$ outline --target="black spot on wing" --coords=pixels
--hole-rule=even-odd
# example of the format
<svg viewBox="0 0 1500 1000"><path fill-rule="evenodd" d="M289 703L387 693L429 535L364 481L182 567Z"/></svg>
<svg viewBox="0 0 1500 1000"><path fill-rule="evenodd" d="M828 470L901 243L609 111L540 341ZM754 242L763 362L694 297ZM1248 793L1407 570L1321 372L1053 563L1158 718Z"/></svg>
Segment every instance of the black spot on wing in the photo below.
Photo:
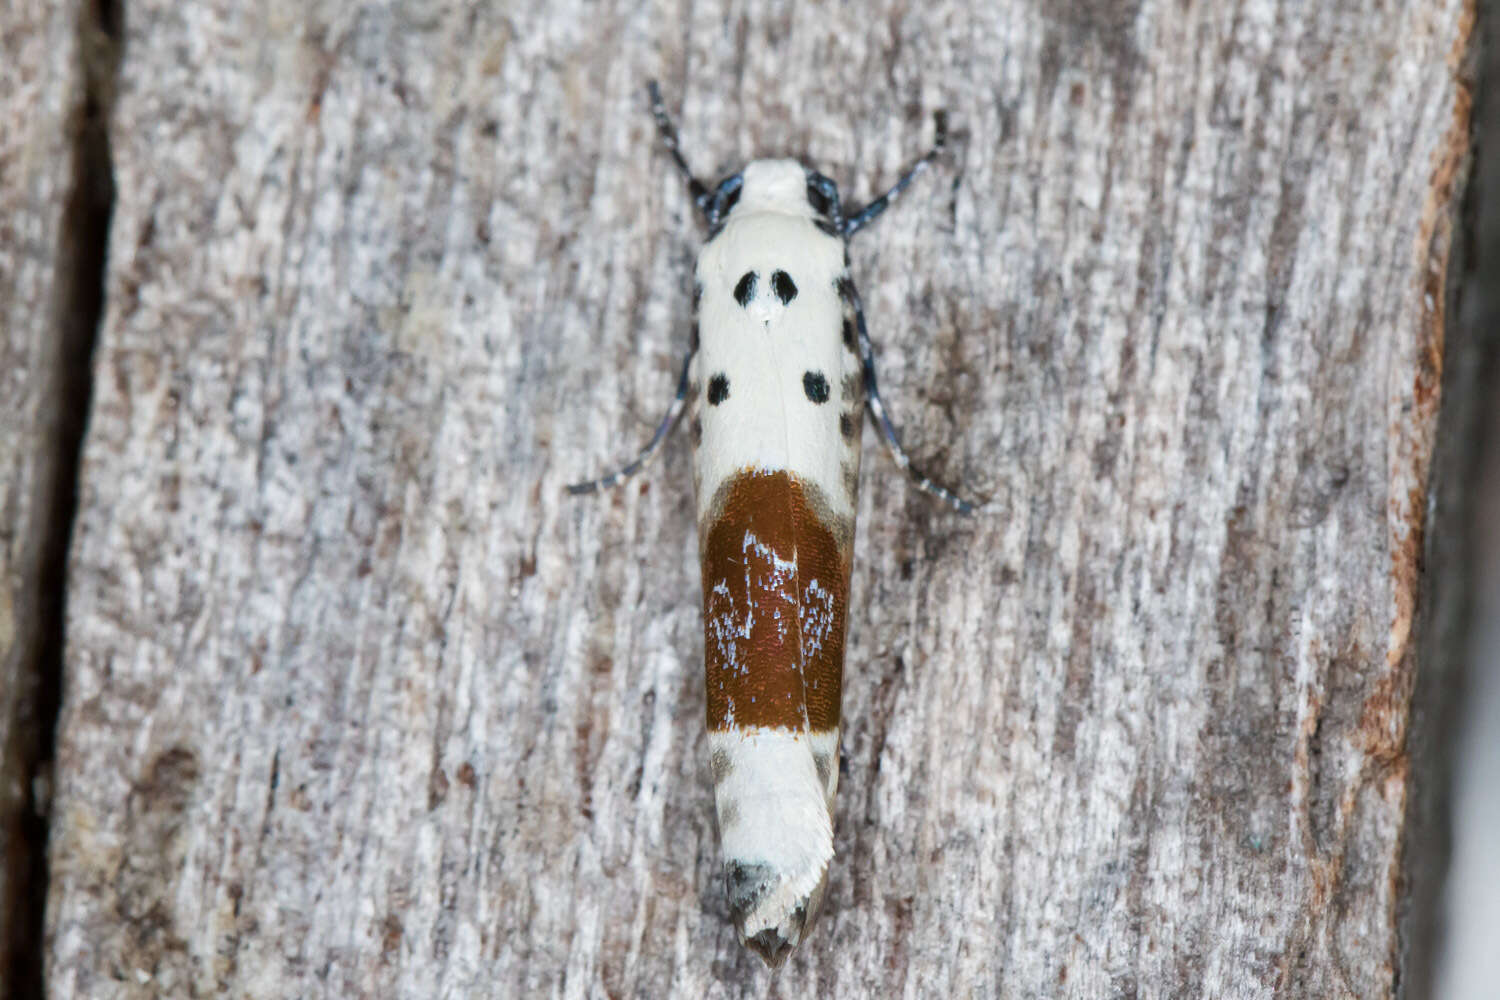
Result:
<svg viewBox="0 0 1500 1000"><path fill-rule="evenodd" d="M707 397L710 405L719 405L729 396L729 383L726 375L721 372L712 376L709 381Z"/></svg>
<svg viewBox="0 0 1500 1000"><path fill-rule="evenodd" d="M726 887L730 905L736 916L742 919L744 914L751 910L776 886L778 880L776 870L768 864L760 863L747 864L735 861L725 865Z"/></svg>
<svg viewBox="0 0 1500 1000"><path fill-rule="evenodd" d="M783 305L787 305L797 296L798 290L790 275L780 269L772 274L772 289Z"/></svg>
<svg viewBox="0 0 1500 1000"><path fill-rule="evenodd" d="M734 296L739 305L745 308L754 296L757 283L757 277L754 271L745 273L734 288Z"/></svg>
<svg viewBox="0 0 1500 1000"><path fill-rule="evenodd" d="M715 784L722 782L727 779L734 769L734 763L728 751L722 748L713 751L710 758L710 768L712 777Z"/></svg>
<svg viewBox="0 0 1500 1000"><path fill-rule="evenodd" d="M826 378L821 372L809 371L804 374L803 381L804 390L808 399L814 403L819 404L825 403L829 397L829 386Z"/></svg>
<svg viewBox="0 0 1500 1000"><path fill-rule="evenodd" d="M841 463L841 477L846 495L851 502L857 497L858 487L858 463L845 461Z"/></svg>
<svg viewBox="0 0 1500 1000"><path fill-rule="evenodd" d="M839 419L840 433L847 440L851 441L855 439L858 427L854 419L853 414L849 411L841 411Z"/></svg>
<svg viewBox="0 0 1500 1000"><path fill-rule="evenodd" d="M855 292L853 282L846 273L836 278L835 287L840 298L843 303L852 307L855 301Z"/></svg>
<svg viewBox="0 0 1500 1000"><path fill-rule="evenodd" d="M842 330L842 337L844 346L852 352L857 350L856 343L856 333L853 321L850 317L845 317L843 321Z"/></svg>

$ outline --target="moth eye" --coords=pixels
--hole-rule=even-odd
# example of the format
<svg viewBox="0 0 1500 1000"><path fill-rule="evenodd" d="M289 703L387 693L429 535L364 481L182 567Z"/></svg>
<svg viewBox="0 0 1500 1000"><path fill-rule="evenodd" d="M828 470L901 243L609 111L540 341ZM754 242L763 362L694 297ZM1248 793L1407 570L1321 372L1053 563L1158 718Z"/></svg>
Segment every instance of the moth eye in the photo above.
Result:
<svg viewBox="0 0 1500 1000"><path fill-rule="evenodd" d="M773 291L784 305L789 304L797 295L797 288L791 277L784 271L778 270L773 273L772 280Z"/></svg>
<svg viewBox="0 0 1500 1000"><path fill-rule="evenodd" d="M807 183L807 199L814 212L825 217L829 214L831 207L831 201L816 176L809 176Z"/></svg>
<svg viewBox="0 0 1500 1000"><path fill-rule="evenodd" d="M728 215L738 203L742 192L742 185L737 184L733 189L729 191L723 196L719 210L721 215Z"/></svg>
<svg viewBox="0 0 1500 1000"><path fill-rule="evenodd" d="M733 293L736 300L742 307L746 307L754 296L757 282L757 275L752 271L745 273L736 285Z"/></svg>

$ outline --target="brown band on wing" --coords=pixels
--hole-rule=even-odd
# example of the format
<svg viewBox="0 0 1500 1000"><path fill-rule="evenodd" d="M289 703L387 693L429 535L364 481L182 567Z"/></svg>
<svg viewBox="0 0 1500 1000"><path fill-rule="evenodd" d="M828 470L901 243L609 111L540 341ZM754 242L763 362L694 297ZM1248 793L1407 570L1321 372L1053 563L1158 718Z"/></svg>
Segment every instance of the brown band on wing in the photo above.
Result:
<svg viewBox="0 0 1500 1000"><path fill-rule="evenodd" d="M827 505L803 483L785 472L741 472L723 487L714 504L716 516L701 535L704 607L708 729L721 731L736 726L767 726L830 731L838 726L852 545L852 524L830 525Z"/></svg>

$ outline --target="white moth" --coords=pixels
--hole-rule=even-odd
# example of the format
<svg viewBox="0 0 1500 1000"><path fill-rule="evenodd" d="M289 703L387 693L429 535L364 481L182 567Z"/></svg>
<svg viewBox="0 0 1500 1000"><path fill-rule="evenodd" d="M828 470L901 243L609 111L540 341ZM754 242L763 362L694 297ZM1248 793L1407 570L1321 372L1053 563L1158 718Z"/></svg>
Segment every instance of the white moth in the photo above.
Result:
<svg viewBox="0 0 1500 1000"><path fill-rule="evenodd" d="M887 192L861 209L845 214L834 182L795 160L755 160L710 190L692 175L654 81L647 87L659 131L711 233L696 264L692 338L673 403L648 445L619 473L568 488L578 494L613 485L642 468L685 413L692 429L704 605L708 743L730 907L741 941L777 966L808 931L821 905L833 852L833 806L839 767L840 699L860 457L859 438L865 404L897 465L926 490L966 514L972 506L915 471L901 446L877 391L873 349L848 265L847 240L886 209L945 148L946 124L942 111L935 114L936 142Z"/></svg>

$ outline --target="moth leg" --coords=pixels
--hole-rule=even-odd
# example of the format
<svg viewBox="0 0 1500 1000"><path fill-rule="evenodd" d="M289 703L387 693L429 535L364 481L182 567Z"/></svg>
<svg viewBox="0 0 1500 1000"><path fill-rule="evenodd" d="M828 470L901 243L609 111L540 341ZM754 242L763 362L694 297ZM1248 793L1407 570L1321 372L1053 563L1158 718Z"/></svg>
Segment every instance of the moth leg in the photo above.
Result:
<svg viewBox="0 0 1500 1000"><path fill-rule="evenodd" d="M647 85L651 108L661 139L686 182L690 195L699 211L709 219L713 197L707 187L694 176L681 151L678 133L664 105L657 82L653 79Z"/></svg>
<svg viewBox="0 0 1500 1000"><path fill-rule="evenodd" d="M945 150L947 135L946 111L939 110L934 113L935 135L933 147L919 159L911 165L891 188L858 211L850 214L844 221L843 230L845 238L850 237L881 214L890 204L894 203L916 177L927 168Z"/></svg>
<svg viewBox="0 0 1500 1000"><path fill-rule="evenodd" d="M694 344L684 359L675 397L668 410L649 442L632 461L619 470L600 478L566 486L567 492L573 495L580 495L614 487L643 468L653 457L682 416L688 393L690 367L697 352Z"/></svg>
<svg viewBox="0 0 1500 1000"><path fill-rule="evenodd" d="M860 300L852 281L842 280L838 288L853 312L858 335L858 344L863 380L869 412L872 420L894 462L913 482L918 488L936 497L960 513L969 515L975 511L975 505L936 483L915 467L900 442L899 437L879 394L872 341L868 334Z"/></svg>

